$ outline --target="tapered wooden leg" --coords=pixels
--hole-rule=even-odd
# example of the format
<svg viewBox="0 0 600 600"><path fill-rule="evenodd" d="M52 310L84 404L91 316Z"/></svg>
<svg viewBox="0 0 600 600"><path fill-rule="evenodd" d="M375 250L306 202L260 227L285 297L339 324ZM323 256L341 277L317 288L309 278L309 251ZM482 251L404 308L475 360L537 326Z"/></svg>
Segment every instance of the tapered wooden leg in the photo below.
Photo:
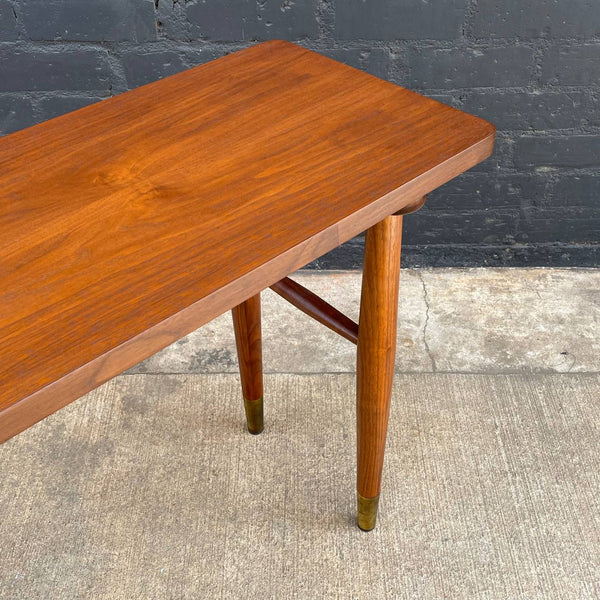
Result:
<svg viewBox="0 0 600 600"><path fill-rule="evenodd" d="M263 429L263 390L262 367L261 318L260 295L258 294L241 304L235 307L232 311L244 402L248 429L251 434L259 434Z"/></svg>
<svg viewBox="0 0 600 600"><path fill-rule="evenodd" d="M358 470L357 482L358 500L358 526L367 532L375 527L379 499L395 359L398 292L401 246L402 215L394 215L385 219L368 230L366 236L357 351L357 448Z"/></svg>

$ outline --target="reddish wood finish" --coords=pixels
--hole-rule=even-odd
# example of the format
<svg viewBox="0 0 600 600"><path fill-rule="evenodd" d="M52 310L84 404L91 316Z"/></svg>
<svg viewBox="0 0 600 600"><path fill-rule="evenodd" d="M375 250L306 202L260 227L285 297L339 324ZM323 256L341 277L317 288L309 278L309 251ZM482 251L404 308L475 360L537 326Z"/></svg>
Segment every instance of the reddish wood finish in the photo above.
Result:
<svg viewBox="0 0 600 600"><path fill-rule="evenodd" d="M363 280L361 297L357 359L357 451L358 467L357 490L363 498L373 498L379 496L395 360L397 315L402 226L403 216L389 216L366 232Z"/></svg>
<svg viewBox="0 0 600 600"><path fill-rule="evenodd" d="M261 310L260 295L258 294L232 309L232 313L245 409L247 425L249 432L256 435L262 432L264 426L263 409L262 341L261 334Z"/></svg>
<svg viewBox="0 0 600 600"><path fill-rule="evenodd" d="M492 150L495 129L484 121L289 43L273 40L0 139L0 442L6 439L265 288L486 158Z"/></svg>
<svg viewBox="0 0 600 600"><path fill-rule="evenodd" d="M272 290L303 312L348 340L356 344L358 340L358 325L348 317L336 309L321 298L306 288L287 277L270 286Z"/></svg>
<svg viewBox="0 0 600 600"><path fill-rule="evenodd" d="M260 400L263 396L262 358L261 325L261 312L260 295L258 294L232 309L232 313L243 393L244 399L250 401Z"/></svg>
<svg viewBox="0 0 600 600"><path fill-rule="evenodd" d="M425 194L423 197L415 199L412 203L405 206L398 211L393 214L397 215L402 215L409 214L415 212L421 208L425 203L428 198Z"/></svg>

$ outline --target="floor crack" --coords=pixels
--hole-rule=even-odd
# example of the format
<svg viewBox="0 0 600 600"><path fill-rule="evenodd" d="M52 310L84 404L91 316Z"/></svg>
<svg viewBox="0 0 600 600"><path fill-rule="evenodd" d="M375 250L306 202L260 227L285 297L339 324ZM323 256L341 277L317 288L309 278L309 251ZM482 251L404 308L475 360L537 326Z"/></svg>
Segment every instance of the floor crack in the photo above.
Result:
<svg viewBox="0 0 600 600"><path fill-rule="evenodd" d="M427 331L429 323L430 314L430 309L428 293L426 284L421 271L419 269L418 275L422 284L423 292L423 297L426 307L425 323L423 329L423 342L428 356L431 362L431 367L433 373L437 372L437 367L436 362L427 340Z"/></svg>

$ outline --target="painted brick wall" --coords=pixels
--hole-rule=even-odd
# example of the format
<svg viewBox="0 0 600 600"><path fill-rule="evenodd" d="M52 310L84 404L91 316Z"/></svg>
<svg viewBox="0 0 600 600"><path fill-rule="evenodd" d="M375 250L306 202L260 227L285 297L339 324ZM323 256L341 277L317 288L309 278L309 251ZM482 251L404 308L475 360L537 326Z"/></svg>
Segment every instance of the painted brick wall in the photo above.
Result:
<svg viewBox="0 0 600 600"><path fill-rule="evenodd" d="M600 2L593 0L300 0L0 0L0 133L8 133L266 39L284 38L491 120L499 129L496 153L490 160L432 194L426 208L406 218L404 265L598 265L600 255ZM361 265L362 241L359 237L312 265L321 268L357 267Z"/></svg>

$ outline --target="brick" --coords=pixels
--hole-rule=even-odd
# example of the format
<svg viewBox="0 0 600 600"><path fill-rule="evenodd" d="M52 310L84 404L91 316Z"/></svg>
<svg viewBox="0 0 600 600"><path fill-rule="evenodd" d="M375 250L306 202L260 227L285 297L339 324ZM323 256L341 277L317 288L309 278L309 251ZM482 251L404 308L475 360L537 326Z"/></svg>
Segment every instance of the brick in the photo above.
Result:
<svg viewBox="0 0 600 600"><path fill-rule="evenodd" d="M103 100L105 98L94 96L75 96L53 95L41 99L39 103L41 114L41 122L76 110L83 107Z"/></svg>
<svg viewBox="0 0 600 600"><path fill-rule="evenodd" d="M555 46L548 49L543 59L542 66L542 81L546 83L577 86L582 85L596 85L600 79L600 44L589 44L587 45L575 45Z"/></svg>
<svg viewBox="0 0 600 600"><path fill-rule="evenodd" d="M429 90L471 87L519 86L528 84L531 80L534 61L532 49L521 46L511 46L507 47L482 49L462 48L441 49L429 47L411 50L409 54L409 63L411 70L411 86Z"/></svg>
<svg viewBox="0 0 600 600"><path fill-rule="evenodd" d="M474 173L470 172L456 178L429 194L427 204L428 209L434 211L446 211L457 208L461 210L472 209L518 208L525 205L543 204L546 194L547 178L526 174L492 175L485 173Z"/></svg>
<svg viewBox="0 0 600 600"><path fill-rule="evenodd" d="M35 123L32 101L26 97L20 97L0 95L0 135L5 135L30 126Z"/></svg>
<svg viewBox="0 0 600 600"><path fill-rule="evenodd" d="M600 176L592 175L581 175L579 176L564 176L557 180L551 191L551 204L555 206L578 206L596 209L600 204Z"/></svg>
<svg viewBox="0 0 600 600"><path fill-rule="evenodd" d="M531 208L523 211L517 238L518 242L539 243L557 242L564 243L597 243L600 238L600 215L597 210L590 208L562 208Z"/></svg>
<svg viewBox="0 0 600 600"><path fill-rule="evenodd" d="M519 168L542 167L570 167L575 168L600 167L600 135L591 135L583 136L544 137L525 136L516 140L514 158L514 165Z"/></svg>
<svg viewBox="0 0 600 600"><path fill-rule="evenodd" d="M108 90L111 82L111 72L105 51L92 49L84 49L53 51L49 52L44 50L27 51L19 49L3 48L0 52L0 91L39 91L62 90Z"/></svg>
<svg viewBox="0 0 600 600"><path fill-rule="evenodd" d="M159 37L175 40L189 41L191 37L188 31L189 27L189 23L187 22L185 2L176 2L171 0L163 1L159 0L157 12L158 13L157 30Z"/></svg>
<svg viewBox="0 0 600 600"><path fill-rule="evenodd" d="M171 51L166 51L146 53L138 50L125 53L122 57L127 83L130 88L134 88L168 76L184 70L186 66L183 62L181 57L177 52Z"/></svg>
<svg viewBox="0 0 600 600"><path fill-rule="evenodd" d="M305 0L301 1L287 0L268 1L264 0L205 0L186 4L186 11L192 36L202 36L215 41L263 40L277 38L294 40L317 37L319 32L316 14L316 0Z"/></svg>
<svg viewBox="0 0 600 600"><path fill-rule="evenodd" d="M338 61L353 67L360 69L380 78L387 79L388 77L390 65L390 56L388 51L384 49L378 48L362 50L363 49L334 49L318 50L318 52Z"/></svg>
<svg viewBox="0 0 600 600"><path fill-rule="evenodd" d="M461 107L465 111L489 120L500 130L541 130L571 128L600 123L600 103L584 91L568 92L525 92L498 90L474 91L467 94Z"/></svg>
<svg viewBox="0 0 600 600"><path fill-rule="evenodd" d="M388 80L398 85L405 87L410 87L410 68L408 62L408 51L404 49L399 50L395 49L390 51L390 63Z"/></svg>
<svg viewBox="0 0 600 600"><path fill-rule="evenodd" d="M423 209L409 216L410 225L405 228L402 242L409 245L434 244L509 243L513 241L516 233L519 220L519 211L506 209L502 210L491 210L469 211L457 210L447 213Z"/></svg>
<svg viewBox="0 0 600 600"><path fill-rule="evenodd" d="M421 0L372 0L368 2L361 0L343 0L336 3L335 14L335 36L339 39L358 39L391 40L403 39L414 40L422 39L441 40L451 40L460 38L466 13L467 0L446 0L442 2L425 2Z"/></svg>
<svg viewBox="0 0 600 600"><path fill-rule="evenodd" d="M79 0L27 0L21 3L21 13L26 33L31 40L117 41L128 41L141 42L155 40L157 36L153 0L95 0L91 2L83 2Z"/></svg>
<svg viewBox="0 0 600 600"><path fill-rule="evenodd" d="M13 41L17 39L18 35L16 14L12 3L7 0L0 0L0 41Z"/></svg>
<svg viewBox="0 0 600 600"><path fill-rule="evenodd" d="M528 2L521 0L479 0L473 22L473 34L477 37L519 38L528 39L543 37L586 37L600 35L600 11L596 0L537 0Z"/></svg>

